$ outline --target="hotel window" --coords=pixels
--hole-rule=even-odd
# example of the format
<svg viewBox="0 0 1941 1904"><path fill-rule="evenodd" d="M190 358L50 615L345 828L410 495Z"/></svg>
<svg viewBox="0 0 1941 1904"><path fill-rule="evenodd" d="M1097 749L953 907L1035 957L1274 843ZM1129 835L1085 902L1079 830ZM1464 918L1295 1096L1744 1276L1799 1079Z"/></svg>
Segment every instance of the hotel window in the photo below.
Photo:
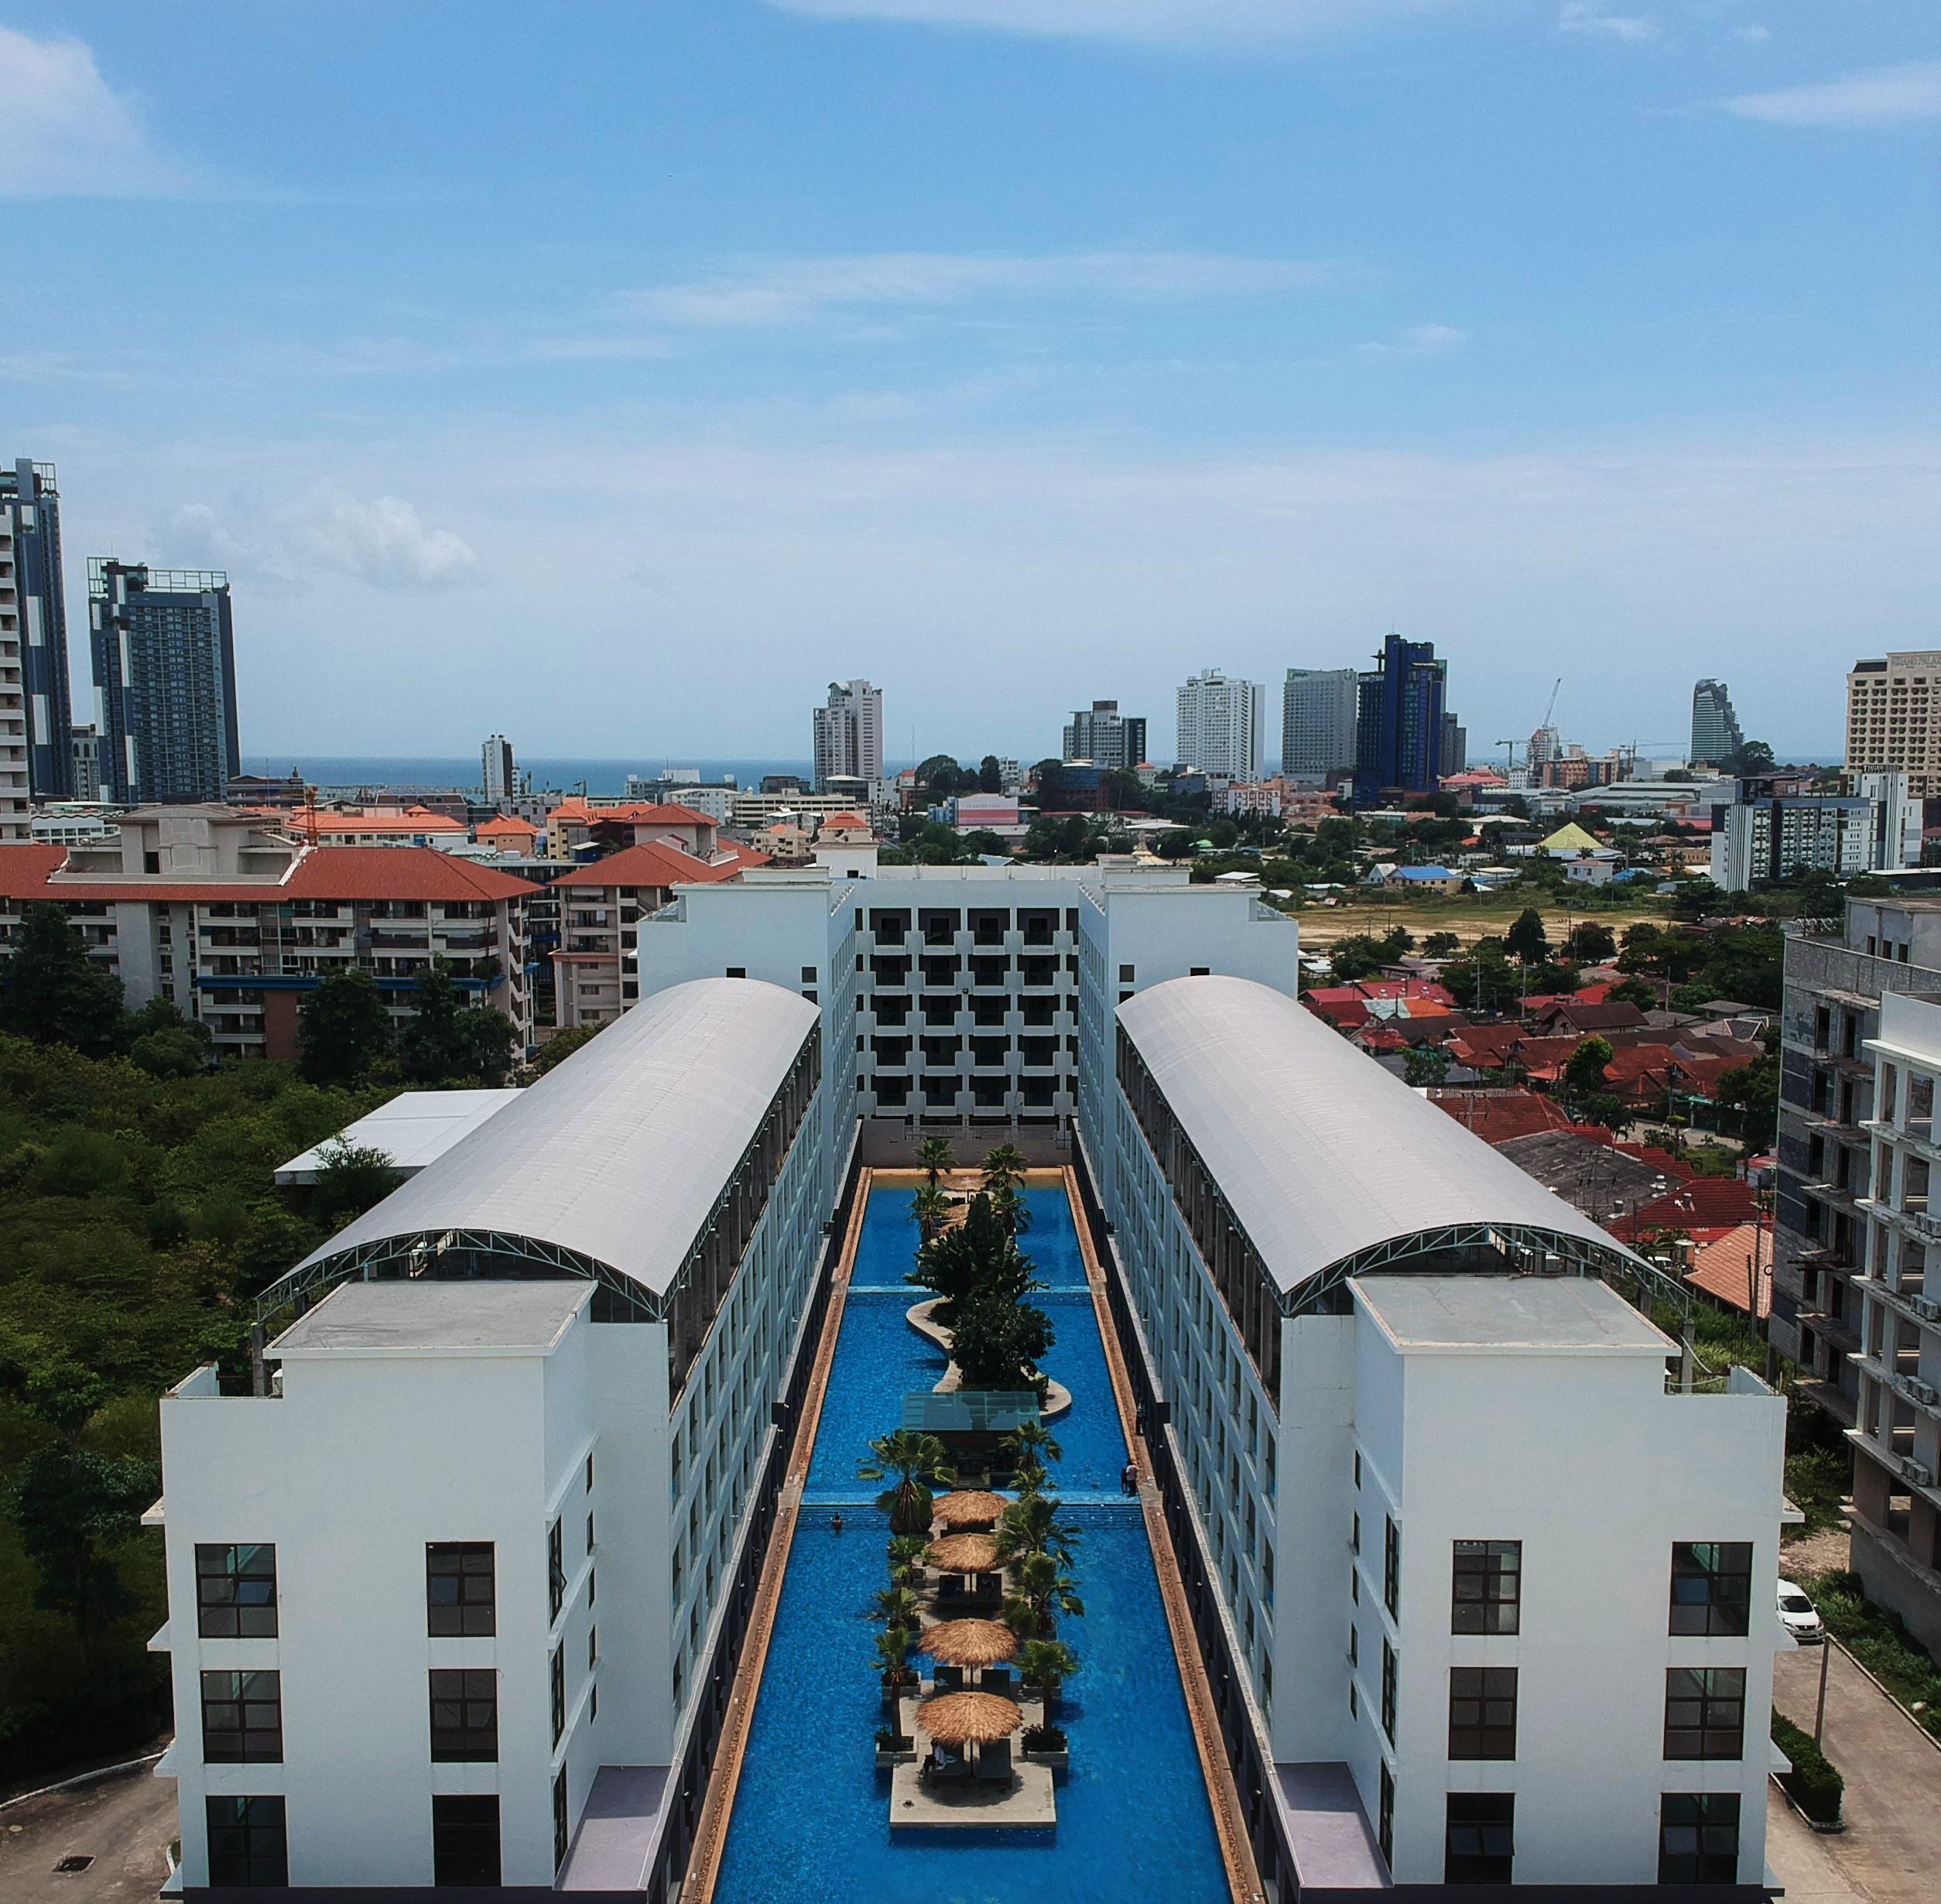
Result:
<svg viewBox="0 0 1941 1904"><path fill-rule="evenodd" d="M1383 1645L1381 1693L1381 1717L1383 1731L1392 1745L1395 1740L1398 1683L1398 1661L1392 1645L1385 1637Z"/></svg>
<svg viewBox="0 0 1941 1904"><path fill-rule="evenodd" d="M1752 1549L1751 1543L1676 1543L1672 1550L1669 1631L1673 1635L1744 1635L1748 1632Z"/></svg>
<svg viewBox="0 0 1941 1904"><path fill-rule="evenodd" d="M440 1888L497 1887L501 1882L499 1800L496 1794L434 1794L432 1798L433 1883Z"/></svg>
<svg viewBox="0 0 1941 1904"><path fill-rule="evenodd" d="M565 1860L569 1843L569 1813L567 1769L563 1765L553 1785L553 1844L556 1872Z"/></svg>
<svg viewBox="0 0 1941 1904"><path fill-rule="evenodd" d="M1518 1674L1515 1668L1451 1668L1447 1756L1453 1761L1514 1759L1516 1755Z"/></svg>
<svg viewBox="0 0 1941 1904"><path fill-rule="evenodd" d="M490 1635L495 1632L495 1549L492 1543L428 1543L426 1551L428 1633L432 1636Z"/></svg>
<svg viewBox="0 0 1941 1904"><path fill-rule="evenodd" d="M553 1744L557 1745L563 1734L566 1719L566 1686L563 1646L555 1649L551 1658L549 1675L551 1728Z"/></svg>
<svg viewBox="0 0 1941 1904"><path fill-rule="evenodd" d="M228 1545L197 1543L194 1549L197 1577L198 1634L202 1638L273 1637L278 1634L275 1550L274 1544Z"/></svg>
<svg viewBox="0 0 1941 1904"><path fill-rule="evenodd" d="M1399 1618L1400 1531L1392 1517L1385 1517L1384 1563L1384 1602L1392 1618Z"/></svg>
<svg viewBox="0 0 1941 1904"><path fill-rule="evenodd" d="M211 1796L205 1800L209 1883L212 1888L285 1887L289 1884L285 1799L280 1796Z"/></svg>
<svg viewBox="0 0 1941 1904"><path fill-rule="evenodd" d="M1392 1869L1393 1844L1393 1820L1395 1789L1392 1772L1385 1760L1380 1769L1378 1819L1378 1844L1385 1862Z"/></svg>
<svg viewBox="0 0 1941 1904"><path fill-rule="evenodd" d="M1740 1794L1734 1793L1666 1794L1662 1799L1658 1875L1659 1884L1735 1884L1737 1879L1741 1805Z"/></svg>
<svg viewBox="0 0 1941 1904"><path fill-rule="evenodd" d="M278 1671L204 1672L200 1676L204 1763L280 1762L283 1758L280 1714L280 1678Z"/></svg>
<svg viewBox="0 0 1941 1904"><path fill-rule="evenodd" d="M585 1548L587 1554L591 1555L595 1550L594 1516L590 1512L586 1519L585 1536Z"/></svg>
<svg viewBox="0 0 1941 1904"><path fill-rule="evenodd" d="M1450 1793L1446 1800L1444 1884L1508 1884L1511 1882L1514 1850L1513 1834L1515 1797L1511 1793Z"/></svg>
<svg viewBox="0 0 1941 1904"><path fill-rule="evenodd" d="M1663 1752L1667 1760L1739 1759L1743 1756L1745 1669L1674 1668L1667 1670Z"/></svg>
<svg viewBox="0 0 1941 1904"><path fill-rule="evenodd" d="M496 1672L491 1669L432 1669L429 1674L431 1745L430 1757L434 1763L495 1762L498 1758Z"/></svg>
<svg viewBox="0 0 1941 1904"><path fill-rule="evenodd" d="M558 1519L550 1524L547 1536L548 1574L549 1620L557 1621L564 1604L566 1580L563 1563L563 1525Z"/></svg>
<svg viewBox="0 0 1941 1904"><path fill-rule="evenodd" d="M1453 1543L1452 1632L1460 1633L1515 1635L1519 1632L1521 1542L1513 1541L1457 1541Z"/></svg>

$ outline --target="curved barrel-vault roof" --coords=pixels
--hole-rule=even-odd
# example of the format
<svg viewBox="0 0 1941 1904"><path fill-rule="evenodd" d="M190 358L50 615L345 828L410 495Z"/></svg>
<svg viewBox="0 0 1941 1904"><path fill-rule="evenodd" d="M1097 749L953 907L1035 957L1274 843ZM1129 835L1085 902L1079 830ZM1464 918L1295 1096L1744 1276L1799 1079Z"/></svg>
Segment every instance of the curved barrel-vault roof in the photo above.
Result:
<svg viewBox="0 0 1941 1904"><path fill-rule="evenodd" d="M397 1258L446 1235L505 1239L511 1252L638 1286L649 1300L665 1297L820 1016L816 1008L796 994L764 981L716 978L682 984L646 998L435 1161L306 1258L264 1298L264 1310L363 1263Z"/></svg>
<svg viewBox="0 0 1941 1904"><path fill-rule="evenodd" d="M1321 1277L1406 1256L1409 1238L1438 1247L1437 1233L1494 1231L1511 1240L1632 1275L1646 1266L1614 1239L1285 995L1250 981L1207 974L1166 981L1138 994L1117 1009L1121 1025L1286 1301Z"/></svg>

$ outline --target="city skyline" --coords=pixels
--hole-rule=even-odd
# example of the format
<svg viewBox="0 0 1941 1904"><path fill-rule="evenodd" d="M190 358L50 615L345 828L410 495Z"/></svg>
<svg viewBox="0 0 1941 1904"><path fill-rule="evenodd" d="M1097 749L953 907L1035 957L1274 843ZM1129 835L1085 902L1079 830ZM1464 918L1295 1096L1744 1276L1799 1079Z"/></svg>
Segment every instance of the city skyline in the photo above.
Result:
<svg viewBox="0 0 1941 1904"><path fill-rule="evenodd" d="M468 65L462 137L441 105L448 8L361 14L354 61L334 22L219 8L166 17L53 5L0 36L0 97L22 102L5 190L17 266L1 365L10 449L61 467L70 597L90 554L229 571L247 610L242 728L252 749L469 748L505 715L488 700L545 603L551 667L532 666L523 723L539 752L794 752L803 687L840 671L893 686L892 748L1030 749L1015 685L1026 672L1053 709L1106 693L1158 710L1196 656L1217 651L1242 679L1360 663L1390 628L1451 657L1477 754L1535 724L1546 649L1571 635L1562 721L1590 746L1676 735L1656 676L1739 677L1746 728L1788 753L1826 750L1848 659L1930 622L1937 594L1932 253L1902 232L1941 102L1906 3L1833 19L1799 1L1620 15L1584 7L1328 8L1323 32L1281 33L1308 11L1261 5L1126 8L1118 38L1095 8L1022 12L994 5L741 4L577 12L543 33L508 12ZM992 181L981 138L994 106L1015 127L1012 170ZM170 109L207 86L231 103L219 121Z"/></svg>

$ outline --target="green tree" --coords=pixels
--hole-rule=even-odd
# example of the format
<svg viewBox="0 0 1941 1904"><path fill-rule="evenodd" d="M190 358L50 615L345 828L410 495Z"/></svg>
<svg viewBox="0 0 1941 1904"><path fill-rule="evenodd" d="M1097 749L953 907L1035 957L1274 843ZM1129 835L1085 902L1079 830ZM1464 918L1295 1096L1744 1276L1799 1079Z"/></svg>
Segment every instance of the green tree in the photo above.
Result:
<svg viewBox="0 0 1941 1904"><path fill-rule="evenodd" d="M1447 1050L1426 1045L1409 1047L1404 1055L1404 1081L1413 1087L1432 1087L1443 1084L1450 1067L1450 1058Z"/></svg>
<svg viewBox="0 0 1941 1904"><path fill-rule="evenodd" d="M331 1231L341 1227L380 1203L404 1180L389 1155L375 1146L351 1145L339 1137L320 1152L310 1199L311 1213L318 1223Z"/></svg>
<svg viewBox="0 0 1941 1904"><path fill-rule="evenodd" d="M938 1187L941 1177L954 1169L954 1157L950 1140L940 1135L930 1135L920 1139L917 1147L917 1163L925 1173L927 1183L933 1189Z"/></svg>
<svg viewBox="0 0 1941 1904"><path fill-rule="evenodd" d="M536 1076L544 1076L588 1043L603 1029L598 1025L581 1024L558 1032L540 1047L532 1067Z"/></svg>
<svg viewBox="0 0 1941 1904"><path fill-rule="evenodd" d="M892 1484L876 1498L875 1506L888 1515L892 1532L900 1536L926 1533L932 1518L933 1485L950 1485L953 1478L943 1443L933 1434L900 1428L868 1443L873 1458L858 1465L858 1478L871 1481L894 1478Z"/></svg>
<svg viewBox="0 0 1941 1904"><path fill-rule="evenodd" d="M1428 934L1422 943L1425 956L1435 958L1446 958L1460 951L1460 941L1454 932L1439 931Z"/></svg>
<svg viewBox="0 0 1941 1904"><path fill-rule="evenodd" d="M1548 960L1550 942L1542 916L1534 907L1528 907L1520 913L1511 923L1505 936L1505 946L1509 954L1534 964Z"/></svg>
<svg viewBox="0 0 1941 1904"><path fill-rule="evenodd" d="M1741 1117L1741 1135L1750 1149L1758 1150L1771 1146L1775 1138L1779 1081L1779 1060L1776 1051L1769 1051L1751 1063L1725 1073L1717 1087L1717 1101L1721 1106L1737 1110Z"/></svg>
<svg viewBox="0 0 1941 1904"><path fill-rule="evenodd" d="M1081 1536L1077 1527L1061 1518L1058 1502L1041 1493L1015 1501L1006 1505L994 1529L993 1538L1000 1563L1008 1564L1032 1553L1049 1553L1064 1569L1073 1568Z"/></svg>
<svg viewBox="0 0 1941 1904"><path fill-rule="evenodd" d="M455 1084L491 1086L502 1084L511 1068L513 1030L509 1019L489 1007L466 1005L443 961L418 973L413 995L414 1014L399 1035L398 1048L400 1069L409 1081L424 1085Z"/></svg>
<svg viewBox="0 0 1941 1904"><path fill-rule="evenodd" d="M951 1206L950 1200L936 1185L927 1182L919 1186L912 1197L912 1216L919 1228L920 1247L927 1245L940 1231Z"/></svg>
<svg viewBox="0 0 1941 1904"><path fill-rule="evenodd" d="M1615 957L1618 950L1616 937L1610 926L1599 921L1585 920L1575 924L1569 936L1568 946L1570 957L1583 964L1597 964Z"/></svg>
<svg viewBox="0 0 1941 1904"><path fill-rule="evenodd" d="M1662 1001L1659 990L1641 977L1632 976L1623 979L1611 987L1605 995L1606 1002L1615 1004L1629 1003L1645 1012L1659 1008Z"/></svg>
<svg viewBox="0 0 1941 1904"><path fill-rule="evenodd" d="M976 828L962 836L961 845L965 854L976 858L1008 856L1009 847L1001 837L987 828Z"/></svg>
<svg viewBox="0 0 1941 1904"><path fill-rule="evenodd" d="M1516 1004L1521 995L1518 969L1507 961L1500 944L1491 943L1477 946L1468 959L1453 962L1444 967L1440 980L1463 1009L1495 1015Z"/></svg>
<svg viewBox="0 0 1941 1904"><path fill-rule="evenodd" d="M1606 1091L1605 1067L1611 1063L1614 1053L1610 1042L1600 1036L1594 1035L1581 1039L1566 1062L1563 1080L1573 1097L1585 1098Z"/></svg>
<svg viewBox="0 0 1941 1904"><path fill-rule="evenodd" d="M391 1053L394 1035L382 995L371 974L360 968L351 966L328 973L303 999L298 1012L297 1042L299 1070L307 1081L319 1085L351 1085L368 1077Z"/></svg>
<svg viewBox="0 0 1941 1904"><path fill-rule="evenodd" d="M1057 1711L1059 1691L1063 1681L1074 1676L1079 1669L1079 1659L1065 1643L1054 1639L1032 1639L1022 1642L1017 1651L1016 1663L1023 1685L1038 1689L1042 1699L1044 1717L1048 1722Z"/></svg>
<svg viewBox="0 0 1941 1904"><path fill-rule="evenodd" d="M1003 1189L1018 1189L1023 1183L1027 1166L1023 1155L1015 1146L1007 1143L986 1153L981 1169L984 1191L993 1194Z"/></svg>
<svg viewBox="0 0 1941 1904"><path fill-rule="evenodd" d="M9 955L0 964L0 1032L46 1046L63 1045L89 1056L106 1056L118 1046L123 1016L122 981L89 957L82 936L69 922L64 907L58 902L35 900L24 906Z"/></svg>
<svg viewBox="0 0 1941 1904"><path fill-rule="evenodd" d="M982 758L978 771L978 789L987 793L996 793L1001 791L1002 776L999 759L994 755L988 754Z"/></svg>
<svg viewBox="0 0 1941 1904"><path fill-rule="evenodd" d="M131 1061L150 1077L176 1079L193 1077L208 1068L212 1039L206 1026L187 1023L145 1033L135 1038L128 1048Z"/></svg>
<svg viewBox="0 0 1941 1904"><path fill-rule="evenodd" d="M1049 1317L1041 1308L1018 1300L1001 1290L980 1289L955 1303L951 1325L951 1358L960 1370L965 1388L977 1390L1014 1391L1041 1387L1043 1379L1036 1365L1056 1340Z"/></svg>
<svg viewBox="0 0 1941 1904"><path fill-rule="evenodd" d="M916 1267L906 1279L916 1286L929 1289L943 1300L932 1313L939 1327L955 1329L960 1306L974 1296L990 1296L1013 1304L1041 1286L1033 1276L1032 1266L1003 1223L991 1198L981 1193L970 1200L964 1224L943 1230L919 1251Z"/></svg>
<svg viewBox="0 0 1941 1904"><path fill-rule="evenodd" d="M1021 1493L1042 1492L1048 1473L1047 1464L1062 1461L1062 1447L1042 1421L1027 1420L1001 1439L1001 1446L1012 1458L1018 1488Z"/></svg>
<svg viewBox="0 0 1941 1904"><path fill-rule="evenodd" d="M1738 778L1758 777L1773 772L1776 758L1770 745L1761 740L1748 740L1717 765L1721 772Z"/></svg>
<svg viewBox="0 0 1941 1904"><path fill-rule="evenodd" d="M1077 1591L1077 1582L1050 1554L1040 1553L1026 1556L1012 1570L1016 1585L1004 1603L1001 1618L1021 1639L1055 1636L1056 1615L1083 1617L1084 1608Z"/></svg>

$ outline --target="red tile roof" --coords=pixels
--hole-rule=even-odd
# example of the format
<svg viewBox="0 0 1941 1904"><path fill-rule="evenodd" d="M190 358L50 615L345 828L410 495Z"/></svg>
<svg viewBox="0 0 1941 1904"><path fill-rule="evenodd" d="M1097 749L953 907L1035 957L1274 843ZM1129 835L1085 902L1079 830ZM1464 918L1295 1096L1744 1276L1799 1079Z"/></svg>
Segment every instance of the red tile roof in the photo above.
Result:
<svg viewBox="0 0 1941 1904"><path fill-rule="evenodd" d="M678 885L718 882L734 877L744 863L738 855L731 860L711 864L664 841L639 843L563 875L553 882L554 888L669 888Z"/></svg>
<svg viewBox="0 0 1941 1904"><path fill-rule="evenodd" d="M514 816L502 815L481 823L476 830L478 837L483 838L516 834L529 837L536 837L542 830L533 824Z"/></svg>
<svg viewBox="0 0 1941 1904"><path fill-rule="evenodd" d="M1762 1320L1770 1315L1772 1277L1772 1254L1754 1224L1741 1224L1697 1249L1685 1280L1724 1305L1745 1313L1749 1293L1756 1292L1757 1314Z"/></svg>
<svg viewBox="0 0 1941 1904"><path fill-rule="evenodd" d="M299 899L353 901L365 899L473 900L529 896L538 890L532 883L428 847L317 847L303 851L292 869L277 882L241 879L171 880L149 878L53 880L50 877L67 861L66 848L33 845L0 846L0 899L45 899L81 903L145 900L187 903L229 899L276 902Z"/></svg>
<svg viewBox="0 0 1941 1904"><path fill-rule="evenodd" d="M594 824L609 822L632 825L714 825L707 816L677 804L642 802L594 806L579 799L568 799L553 810L548 818L573 824Z"/></svg>
<svg viewBox="0 0 1941 1904"><path fill-rule="evenodd" d="M1757 1200L1751 1187L1740 1178L1697 1177L1608 1227L1620 1239L1631 1242L1645 1232L1675 1229L1692 1231L1728 1228L1754 1221L1758 1214Z"/></svg>
<svg viewBox="0 0 1941 1904"><path fill-rule="evenodd" d="M1431 1101L1470 1132L1491 1145L1547 1130L1567 1130L1574 1128L1567 1115L1555 1100L1522 1090L1469 1091L1439 1087L1429 1091Z"/></svg>

